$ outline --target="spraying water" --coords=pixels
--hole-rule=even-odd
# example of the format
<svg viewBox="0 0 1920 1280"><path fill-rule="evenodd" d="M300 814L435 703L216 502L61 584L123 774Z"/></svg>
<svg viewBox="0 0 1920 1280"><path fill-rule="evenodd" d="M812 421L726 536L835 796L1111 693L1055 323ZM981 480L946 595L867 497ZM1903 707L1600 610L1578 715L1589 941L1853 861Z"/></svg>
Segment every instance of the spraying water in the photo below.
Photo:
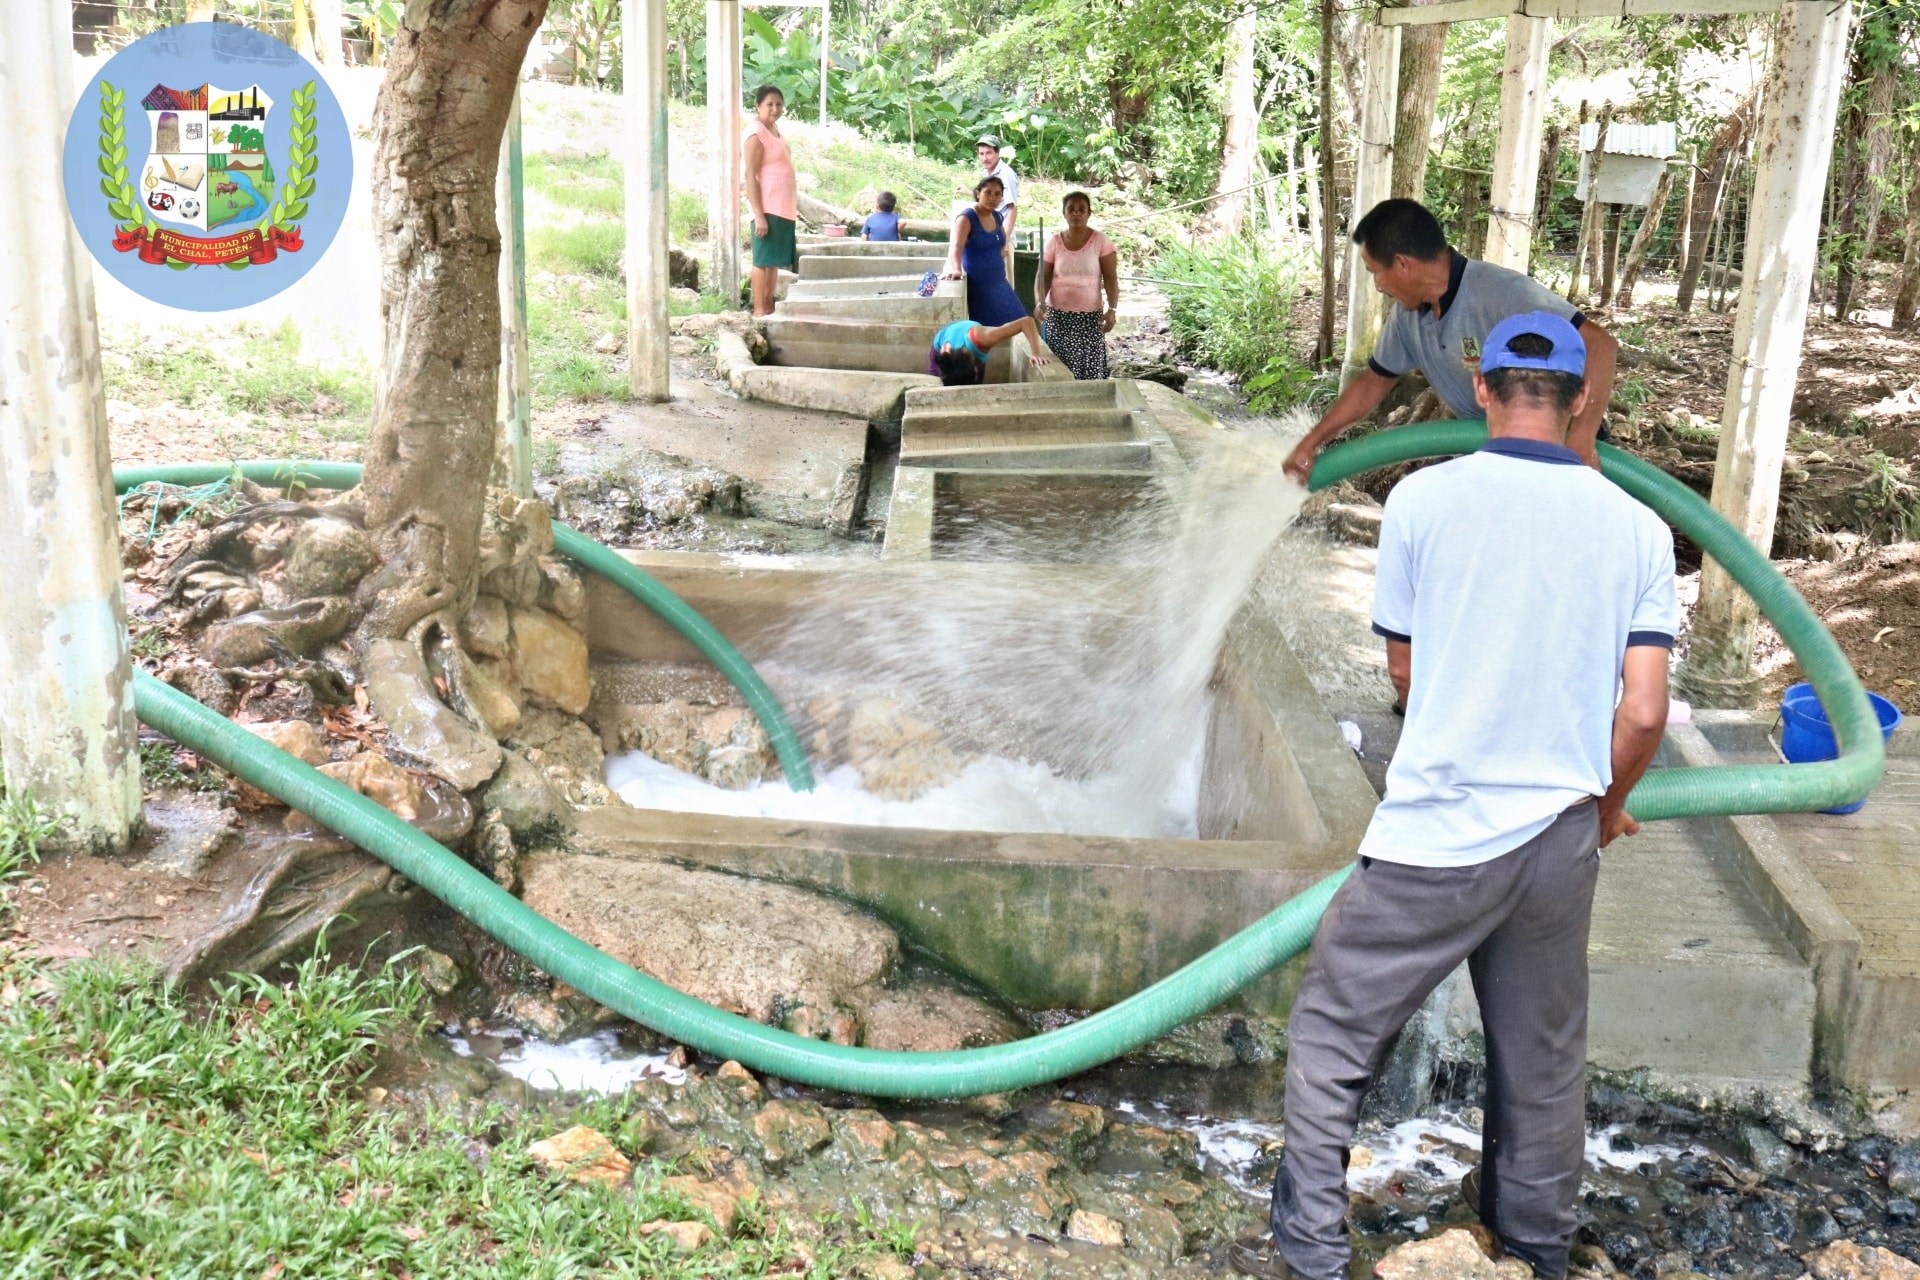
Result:
<svg viewBox="0 0 1920 1280"><path fill-rule="evenodd" d="M1060 512L1076 542L1072 564L1031 564L1026 544L1050 513L1028 511L1016 525L968 529L970 559L862 566L832 576L794 608L762 670L796 696L802 740L831 743L833 709L880 698L927 725L973 762L913 800L877 803L831 758L822 789L809 798L769 784L744 795L664 776L650 762L611 760L608 780L635 806L897 825L1193 838L1211 681L1229 625L1306 494L1281 469L1291 431L1221 431L1204 442L1183 473L1156 476L1143 498L1089 520L1084 512Z"/></svg>

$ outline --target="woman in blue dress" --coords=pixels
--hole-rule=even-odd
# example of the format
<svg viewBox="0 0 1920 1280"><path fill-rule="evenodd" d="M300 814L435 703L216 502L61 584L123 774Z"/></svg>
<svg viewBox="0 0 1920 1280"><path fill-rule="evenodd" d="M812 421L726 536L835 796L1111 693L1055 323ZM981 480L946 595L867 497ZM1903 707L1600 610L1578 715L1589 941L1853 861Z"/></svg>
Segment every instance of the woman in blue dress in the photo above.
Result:
<svg viewBox="0 0 1920 1280"><path fill-rule="evenodd" d="M987 176L974 188L975 205L964 210L954 221L950 251L943 277L950 279L966 278L968 315L973 322L988 326L1005 325L1029 316L1007 279L1005 263L1006 235L998 210L1005 188L1000 178Z"/></svg>

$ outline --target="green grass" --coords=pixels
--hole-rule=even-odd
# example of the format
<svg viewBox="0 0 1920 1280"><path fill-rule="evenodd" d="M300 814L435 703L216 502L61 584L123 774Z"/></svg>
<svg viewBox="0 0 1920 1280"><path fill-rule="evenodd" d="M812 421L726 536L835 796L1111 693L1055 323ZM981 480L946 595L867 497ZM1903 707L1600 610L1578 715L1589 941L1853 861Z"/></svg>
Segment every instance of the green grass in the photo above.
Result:
<svg viewBox="0 0 1920 1280"><path fill-rule="evenodd" d="M4 777L0 777L0 887L20 873L29 865L39 862L40 845L54 836L60 824L56 818L39 807L31 793L24 790L13 792L6 787ZM5 899L0 896L0 919L4 919L9 909Z"/></svg>
<svg viewBox="0 0 1920 1280"><path fill-rule="evenodd" d="M136 404L175 403L187 407L235 413L313 414L322 395L339 403L328 416L334 429L354 438L365 439L373 398L371 371L363 367L324 366L300 360L301 337L297 325L289 318L271 333L243 344L236 359L223 358L202 345L163 346L145 342L109 353L105 361L106 395Z"/></svg>
<svg viewBox="0 0 1920 1280"><path fill-rule="evenodd" d="M86 963L55 972L12 959L0 964L0 1275L11 1277L202 1277L212 1280L389 1277L732 1277L846 1274L885 1247L862 1233L832 1227L809 1263L756 1204L736 1238L678 1257L664 1238L639 1235L646 1222L700 1217L662 1182L669 1169L643 1159L629 1190L573 1186L538 1170L524 1154L527 1144L575 1121L617 1135L627 1114L622 1098L601 1099L566 1117L380 1111L357 1099L381 1042L403 1044L418 1032L424 1000L411 970L391 966L369 975L309 960L287 985L240 977L197 1005L147 969Z"/></svg>

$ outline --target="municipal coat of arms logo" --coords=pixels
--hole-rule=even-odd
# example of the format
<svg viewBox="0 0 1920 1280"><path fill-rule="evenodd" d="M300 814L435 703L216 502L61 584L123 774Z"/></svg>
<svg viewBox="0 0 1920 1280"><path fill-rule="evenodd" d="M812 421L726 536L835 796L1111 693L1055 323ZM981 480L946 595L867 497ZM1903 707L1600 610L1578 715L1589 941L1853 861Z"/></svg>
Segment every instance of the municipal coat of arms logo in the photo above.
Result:
<svg viewBox="0 0 1920 1280"><path fill-rule="evenodd" d="M340 110L319 74L295 52L268 36L233 25L207 23L169 29L127 47L102 69L74 116L67 143L68 197L76 222L96 259L136 290L159 301L198 310L227 309L272 295L302 275L339 227L350 177L351 155ZM73 173L76 141L91 134L91 191L76 193ZM240 290L191 268L219 268L256 277ZM321 212L318 244L310 223Z"/></svg>

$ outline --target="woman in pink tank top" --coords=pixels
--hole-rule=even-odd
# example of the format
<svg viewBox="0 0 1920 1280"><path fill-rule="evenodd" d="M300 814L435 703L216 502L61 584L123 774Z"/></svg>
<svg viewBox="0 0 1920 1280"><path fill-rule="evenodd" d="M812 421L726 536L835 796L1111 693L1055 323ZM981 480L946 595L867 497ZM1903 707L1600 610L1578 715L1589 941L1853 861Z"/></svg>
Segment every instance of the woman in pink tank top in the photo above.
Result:
<svg viewBox="0 0 1920 1280"><path fill-rule="evenodd" d="M755 118L743 141L745 191L752 214L752 258L751 283L754 315L772 314L779 270L797 270L797 185L789 146L777 129L784 110L782 91L772 86L761 86L755 93Z"/></svg>
<svg viewBox="0 0 1920 1280"><path fill-rule="evenodd" d="M1119 295L1116 248L1106 236L1090 227L1091 202L1085 192L1073 191L1062 202L1067 229L1048 238L1035 290L1041 304L1034 314L1042 323L1046 343L1079 380L1095 380L1109 377L1104 337L1115 325ZM1110 305L1101 310L1102 292Z"/></svg>

